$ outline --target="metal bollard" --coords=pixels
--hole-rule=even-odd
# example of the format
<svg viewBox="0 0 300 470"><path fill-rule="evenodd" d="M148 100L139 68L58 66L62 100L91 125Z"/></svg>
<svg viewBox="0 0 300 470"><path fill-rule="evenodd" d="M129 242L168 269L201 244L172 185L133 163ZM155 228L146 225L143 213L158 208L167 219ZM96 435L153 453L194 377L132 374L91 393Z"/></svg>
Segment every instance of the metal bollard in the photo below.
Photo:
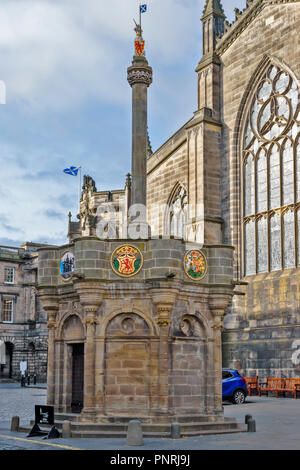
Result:
<svg viewBox="0 0 300 470"><path fill-rule="evenodd" d="M36 373L35 375L34 373L33 380L33 384L36 385L37 381Z"/></svg>
<svg viewBox="0 0 300 470"><path fill-rule="evenodd" d="M252 420L252 415L245 415L245 424L248 424L248 422L251 418Z"/></svg>
<svg viewBox="0 0 300 470"><path fill-rule="evenodd" d="M28 375L27 380L27 384L30 385L30 375Z"/></svg>

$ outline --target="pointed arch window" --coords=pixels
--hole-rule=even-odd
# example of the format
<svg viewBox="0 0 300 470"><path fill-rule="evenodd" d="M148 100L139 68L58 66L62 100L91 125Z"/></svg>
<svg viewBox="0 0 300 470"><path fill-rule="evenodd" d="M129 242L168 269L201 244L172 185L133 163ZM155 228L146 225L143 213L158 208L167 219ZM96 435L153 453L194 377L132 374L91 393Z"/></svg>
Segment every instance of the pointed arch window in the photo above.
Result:
<svg viewBox="0 0 300 470"><path fill-rule="evenodd" d="M298 267L300 260L299 248L300 244L299 238L300 206L300 91L296 82L289 73L275 65L269 65L256 90L247 117L243 140L243 177L244 197L243 207L244 259L245 275L250 275L265 272Z"/></svg>

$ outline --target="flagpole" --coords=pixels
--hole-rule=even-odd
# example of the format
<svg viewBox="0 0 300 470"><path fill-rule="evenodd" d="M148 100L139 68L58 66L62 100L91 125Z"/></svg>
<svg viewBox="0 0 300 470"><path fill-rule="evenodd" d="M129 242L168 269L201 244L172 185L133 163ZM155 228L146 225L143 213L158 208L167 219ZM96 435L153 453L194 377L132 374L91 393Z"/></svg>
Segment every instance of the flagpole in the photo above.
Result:
<svg viewBox="0 0 300 470"><path fill-rule="evenodd" d="M80 207L81 191L81 167L79 167L79 177L78 194L78 214L80 214Z"/></svg>
<svg viewBox="0 0 300 470"><path fill-rule="evenodd" d="M139 5L139 12L140 24L141 30L142 28L142 22L141 7L141 2Z"/></svg>

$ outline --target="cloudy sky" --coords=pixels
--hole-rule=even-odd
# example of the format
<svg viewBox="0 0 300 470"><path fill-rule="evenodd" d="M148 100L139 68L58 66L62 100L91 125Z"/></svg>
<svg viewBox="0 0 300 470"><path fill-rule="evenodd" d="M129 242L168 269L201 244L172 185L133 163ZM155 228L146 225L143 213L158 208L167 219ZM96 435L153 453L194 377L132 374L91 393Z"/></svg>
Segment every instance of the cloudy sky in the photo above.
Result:
<svg viewBox="0 0 300 470"><path fill-rule="evenodd" d="M68 212L71 211L76 221L78 192L77 178L65 175L62 170L71 165L82 166L84 173L95 178L97 190L120 189L124 187L125 177L131 166L131 90L127 82L127 69L133 56L134 27L133 18L138 18L138 0L2 0L0 11L0 79L6 85L6 104L0 104L0 245L16 246L25 241L44 242L58 244L66 243ZM196 75L194 71L202 55L201 18L205 0L147 0L148 12L142 16L147 59L153 68L154 81L149 90L149 133L154 151L191 117L196 109ZM234 17L234 7L245 8L245 0L223 0L224 9L230 23Z"/></svg>

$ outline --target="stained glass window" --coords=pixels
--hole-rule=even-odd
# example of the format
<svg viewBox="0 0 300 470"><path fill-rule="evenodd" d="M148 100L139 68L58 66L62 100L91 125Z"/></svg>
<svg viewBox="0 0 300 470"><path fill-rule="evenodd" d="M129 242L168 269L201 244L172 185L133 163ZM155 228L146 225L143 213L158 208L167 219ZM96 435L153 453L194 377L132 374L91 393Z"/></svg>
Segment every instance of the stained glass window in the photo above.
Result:
<svg viewBox="0 0 300 470"><path fill-rule="evenodd" d="M275 65L270 65L258 85L251 104L246 121L243 143L244 207L244 253L245 275L291 268L298 266L300 261L300 244L299 240L300 234L298 210L300 206L300 98L299 87L290 74Z"/></svg>

